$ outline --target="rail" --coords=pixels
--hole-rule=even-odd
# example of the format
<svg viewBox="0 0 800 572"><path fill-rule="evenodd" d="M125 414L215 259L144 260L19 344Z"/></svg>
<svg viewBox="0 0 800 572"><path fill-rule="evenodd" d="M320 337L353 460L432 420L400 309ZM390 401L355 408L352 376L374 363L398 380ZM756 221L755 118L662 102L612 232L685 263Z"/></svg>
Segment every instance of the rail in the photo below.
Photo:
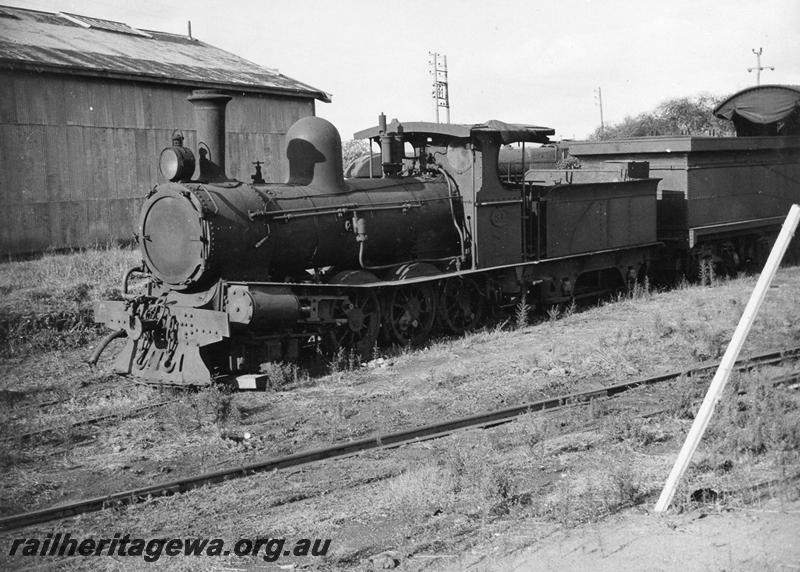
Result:
<svg viewBox="0 0 800 572"><path fill-rule="evenodd" d="M168 482L79 501L63 505L0 518L0 530L12 530L118 506L134 504L145 500L189 491L208 484L214 484L259 473L295 467L323 460L341 458L374 449L393 448L412 443L439 438L463 429L474 428L486 428L508 423L518 416L539 411L554 410L604 397L611 397L637 387L651 385L676 379L682 376L700 375L716 369L720 363L716 361L704 363L694 367L583 392L575 393L522 404L508 408L428 425L417 428L339 444L329 447L300 452L295 454ZM800 357L800 346L753 356L736 362L736 370L745 370L760 365L768 365ZM788 383L784 375L780 383ZM800 374L790 379L796 379Z"/></svg>

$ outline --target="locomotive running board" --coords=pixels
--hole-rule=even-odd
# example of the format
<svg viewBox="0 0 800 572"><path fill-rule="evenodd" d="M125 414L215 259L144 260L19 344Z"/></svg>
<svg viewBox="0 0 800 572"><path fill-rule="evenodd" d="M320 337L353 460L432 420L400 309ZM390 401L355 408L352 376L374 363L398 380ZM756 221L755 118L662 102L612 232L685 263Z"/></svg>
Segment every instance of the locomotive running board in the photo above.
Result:
<svg viewBox="0 0 800 572"><path fill-rule="evenodd" d="M396 281L383 281L358 284L283 282L253 282L231 281L227 283L231 285L267 286L284 288L294 286L307 287L312 286L319 289L333 288L366 289L422 283L452 278L460 278L511 269L522 270L526 268L572 260L576 260L587 257L629 251L663 247L665 243L659 241L596 251L579 253L560 257L546 258L490 267L472 268L451 272L405 279Z"/></svg>

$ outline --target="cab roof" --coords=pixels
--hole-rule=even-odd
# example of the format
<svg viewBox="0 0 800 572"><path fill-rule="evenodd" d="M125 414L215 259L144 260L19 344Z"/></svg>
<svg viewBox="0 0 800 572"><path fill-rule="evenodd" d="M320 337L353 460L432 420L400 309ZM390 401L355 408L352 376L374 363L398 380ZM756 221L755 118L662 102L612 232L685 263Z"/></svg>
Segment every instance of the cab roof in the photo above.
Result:
<svg viewBox="0 0 800 572"><path fill-rule="evenodd" d="M439 138L459 138L468 139L480 134L493 134L498 136L502 144L508 144L516 142L524 142L545 143L549 142L548 136L555 133L554 129L546 127L522 124L513 124L495 120L491 120L477 124L450 124L430 122L407 122L401 123L394 119L387 127L387 133L396 133L402 130L405 139L412 142L419 139L428 137ZM364 130L359 131L354 134L354 139L372 139L379 138L382 133L378 125Z"/></svg>

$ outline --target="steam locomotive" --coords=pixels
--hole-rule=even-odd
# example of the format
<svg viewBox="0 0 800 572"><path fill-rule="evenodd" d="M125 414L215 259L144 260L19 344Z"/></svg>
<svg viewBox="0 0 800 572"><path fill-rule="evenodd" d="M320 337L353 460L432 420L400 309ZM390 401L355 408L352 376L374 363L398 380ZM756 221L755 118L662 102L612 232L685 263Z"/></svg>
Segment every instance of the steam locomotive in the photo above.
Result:
<svg viewBox="0 0 800 572"><path fill-rule="evenodd" d="M333 125L317 116L299 119L286 134L289 177L285 183L265 183L257 167L251 183L232 180L225 173L225 108L231 96L200 89L187 98L194 105L198 144L197 157L177 135L160 156L160 170L168 182L153 187L140 214L138 239L143 263L126 273L122 289L127 295L130 278L139 272L148 279L145 294L100 302L95 309L96 320L113 329L97 349L96 356L116 337L128 338L114 370L156 383L199 386L223 379L244 388L260 387L266 378L258 372L265 362L295 360L308 349L342 349L368 358L380 339L402 345L421 345L437 328L456 335L479 326L487 315L525 304L555 304L611 291L639 280L654 263L664 264L664 235L672 239L669 267L699 250L684 243L687 220L663 215L664 196L645 159L615 156L576 170L528 168L526 145L548 145L551 128L494 121L470 125L388 121L381 115L377 126L355 134L378 145L380 152L344 179L340 136ZM513 173L498 162L510 143L521 147ZM722 248L731 228L719 237L711 233L708 243Z"/></svg>
<svg viewBox="0 0 800 572"><path fill-rule="evenodd" d="M314 116L301 119L286 132L289 179L283 184L263 182L257 172L250 184L228 179L225 173L225 106L231 97L217 92L196 91L188 98L195 108L199 144L198 157L176 137L160 156L160 169L169 182L157 185L148 195L141 211L138 239L143 263L126 274L123 292L136 272L148 277L147 293L120 301L101 301L95 317L128 341L116 360L116 371L159 383L201 385L217 379L235 380L242 388L260 383L259 366L267 361L294 360L309 343L370 355L380 336L404 346L424 344L436 326L457 334L478 326L488 310L515 305L524 296L550 304L611 288L642 273L658 247L655 230L657 182L640 163L625 164L610 172L594 172L594 180L563 181L557 172L544 172L540 180L500 180L498 168L499 149L512 142L546 144L552 128L491 122L474 125L385 122L360 135L375 140L381 147L381 172L366 177L343 179L340 135L330 123Z"/></svg>

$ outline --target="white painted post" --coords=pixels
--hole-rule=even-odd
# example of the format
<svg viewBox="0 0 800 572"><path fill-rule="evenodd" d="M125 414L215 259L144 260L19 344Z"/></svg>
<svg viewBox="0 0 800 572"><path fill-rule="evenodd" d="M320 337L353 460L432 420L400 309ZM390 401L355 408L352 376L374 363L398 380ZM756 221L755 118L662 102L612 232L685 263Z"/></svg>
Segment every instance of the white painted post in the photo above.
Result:
<svg viewBox="0 0 800 572"><path fill-rule="evenodd" d="M729 378L740 351L768 289L773 279L800 220L800 205L794 204L791 208L736 329L689 432L655 507L655 512L660 513L665 512L672 501L679 482L690 462L708 425L716 405Z"/></svg>

